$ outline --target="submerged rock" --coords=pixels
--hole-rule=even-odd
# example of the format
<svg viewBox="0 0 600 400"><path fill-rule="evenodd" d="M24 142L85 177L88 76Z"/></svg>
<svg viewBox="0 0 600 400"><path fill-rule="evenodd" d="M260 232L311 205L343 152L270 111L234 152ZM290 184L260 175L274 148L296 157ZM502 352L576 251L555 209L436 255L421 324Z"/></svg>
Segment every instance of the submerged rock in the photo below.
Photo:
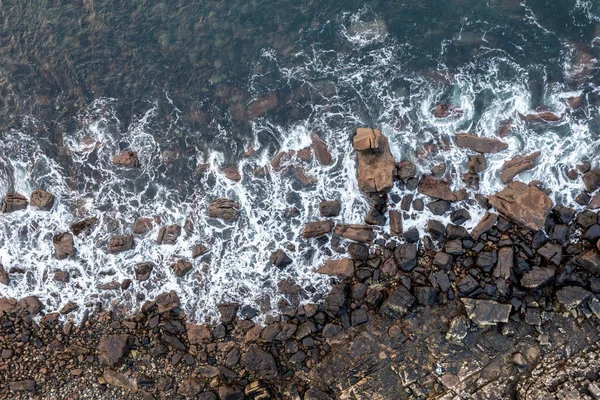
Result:
<svg viewBox="0 0 600 400"><path fill-rule="evenodd" d="M216 218L221 219L226 222L234 222L238 220L239 216L239 204L232 200L224 198L218 198L210 202L208 209L208 214L209 218Z"/></svg>
<svg viewBox="0 0 600 400"><path fill-rule="evenodd" d="M494 325L498 323L508 323L509 318L512 307L510 304L503 304L489 300L479 300L467 298L462 298L461 300L465 306L469 319L479 325Z"/></svg>
<svg viewBox="0 0 600 400"><path fill-rule="evenodd" d="M544 192L534 186L531 186L515 181L510 183L500 192L488 198L490 204L498 210L502 215L520 225L535 231L541 230L544 226L545 221L552 208L552 201Z"/></svg>
<svg viewBox="0 0 600 400"><path fill-rule="evenodd" d="M312 132L311 137L311 146L315 154L316 158L321 165L331 165L333 162L331 155L325 143L319 136Z"/></svg>
<svg viewBox="0 0 600 400"><path fill-rule="evenodd" d="M8 213L26 209L28 205L27 199L23 196L17 193L9 193L4 197L2 204L2 213Z"/></svg>
<svg viewBox="0 0 600 400"><path fill-rule="evenodd" d="M463 111L460 109L452 105L443 103L445 104L438 104L435 108L433 112L434 117L439 118L459 117L463 115Z"/></svg>
<svg viewBox="0 0 600 400"><path fill-rule="evenodd" d="M519 114L520 118L525 121L532 122L555 122L560 120L562 118L551 112L539 112L541 113L529 114L525 115L521 114Z"/></svg>
<svg viewBox="0 0 600 400"><path fill-rule="evenodd" d="M393 187L393 179L396 166L395 161L391 153L388 140L380 131L368 128L358 128L353 139L353 146L358 155L358 182L360 190L366 193L387 192Z"/></svg>
<svg viewBox="0 0 600 400"><path fill-rule="evenodd" d="M39 189L32 192L30 199L30 204L33 206L45 211L50 211L54 205L55 199L54 195L43 190Z"/></svg>
<svg viewBox="0 0 600 400"><path fill-rule="evenodd" d="M481 137L475 135L463 133L464 134L456 134L456 143L458 147L462 148L466 148L470 149L479 153L497 153L508 148L508 144L500 140L496 139Z"/></svg>
<svg viewBox="0 0 600 400"><path fill-rule="evenodd" d="M272 253L269 259L272 265L273 265L278 268L283 268L289 265L293 262L291 258L288 257L286 253L282 250L276 250L278 251Z"/></svg>
<svg viewBox="0 0 600 400"><path fill-rule="evenodd" d="M114 156L112 160L113 164L126 167L133 168L139 168L141 165L137 153L130 150L126 150Z"/></svg>

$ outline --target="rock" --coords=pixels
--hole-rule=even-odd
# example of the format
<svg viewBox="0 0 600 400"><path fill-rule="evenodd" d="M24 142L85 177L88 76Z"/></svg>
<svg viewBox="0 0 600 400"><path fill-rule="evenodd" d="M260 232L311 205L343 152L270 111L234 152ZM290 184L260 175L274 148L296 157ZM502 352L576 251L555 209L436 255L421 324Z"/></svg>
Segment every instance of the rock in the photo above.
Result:
<svg viewBox="0 0 600 400"><path fill-rule="evenodd" d="M107 252L111 254L115 254L121 252L127 251L132 249L134 245L133 235L116 235L118 236L113 236L110 240L107 248Z"/></svg>
<svg viewBox="0 0 600 400"><path fill-rule="evenodd" d="M208 252L208 248L205 246L201 244L199 244L192 247L192 253L191 255L193 259L195 259L207 253Z"/></svg>
<svg viewBox="0 0 600 400"><path fill-rule="evenodd" d="M348 247L348 252L353 260L366 261L369 257L369 249L366 245L359 243L351 243Z"/></svg>
<svg viewBox="0 0 600 400"><path fill-rule="evenodd" d="M71 301L69 301L59 310L60 314L63 315L69 314L69 313L78 309L79 307L77 304Z"/></svg>
<svg viewBox="0 0 600 400"><path fill-rule="evenodd" d="M104 365L111 366L116 366L124 356L128 353L129 349L133 342L133 337L126 334L111 334L103 337L100 341L97 348L99 361Z"/></svg>
<svg viewBox="0 0 600 400"><path fill-rule="evenodd" d="M186 327L188 339L189 343L193 345L204 345L209 343L213 341L213 336L210 329L207 327L202 325L198 325L190 323L186 323Z"/></svg>
<svg viewBox="0 0 600 400"><path fill-rule="evenodd" d="M497 260L497 255L496 251L482 251L477 255L476 265L485 272L489 272L496 264Z"/></svg>
<svg viewBox="0 0 600 400"><path fill-rule="evenodd" d="M416 299L404 286L400 285L395 289L389 297L385 300L380 309L381 313L391 318L399 318L403 316L410 308L414 303Z"/></svg>
<svg viewBox="0 0 600 400"><path fill-rule="evenodd" d="M272 265L273 265L278 268L283 268L289 265L293 262L291 258L288 257L286 253L282 250L276 250L278 251L272 253L269 259Z"/></svg>
<svg viewBox="0 0 600 400"><path fill-rule="evenodd" d="M251 344L240 360L242 364L248 371L255 373L263 379L271 380L277 377L278 373L277 365L272 355L265 351L256 344Z"/></svg>
<svg viewBox="0 0 600 400"><path fill-rule="evenodd" d="M503 247L498 250L498 259L496 267L493 272L493 276L496 278L509 279L512 270L514 265L514 251L512 246L508 247Z"/></svg>
<svg viewBox="0 0 600 400"><path fill-rule="evenodd" d="M168 312L180 307L180 300L175 291L171 290L170 292L162 293L156 297L154 301L158 307L158 312L161 313Z"/></svg>
<svg viewBox="0 0 600 400"><path fill-rule="evenodd" d="M338 259L336 260L328 259L325 264L317 269L317 273L324 274L331 276L338 276L342 278L352 278L354 275L354 264L353 260L349 259Z"/></svg>
<svg viewBox="0 0 600 400"><path fill-rule="evenodd" d="M221 171L225 176L228 179L234 182L238 182L241 181L241 175L237 166L230 166L222 169Z"/></svg>
<svg viewBox="0 0 600 400"><path fill-rule="evenodd" d="M176 244L178 238L181 234L181 226L177 225L172 225L165 227L163 227L159 230L157 238L157 245L172 245Z"/></svg>
<svg viewBox="0 0 600 400"><path fill-rule="evenodd" d="M417 228L413 227L403 233L403 236L405 240L409 243L414 243L418 242L420 238L420 234Z"/></svg>
<svg viewBox="0 0 600 400"><path fill-rule="evenodd" d="M397 246L394 252L394 259L395 259L399 269L406 272L410 272L416 267L417 247L416 243L407 243Z"/></svg>
<svg viewBox="0 0 600 400"><path fill-rule="evenodd" d="M26 379L26 380L15 381L9 382L8 387L9 390L17 392L24 391L34 391L36 387L36 384L34 380L30 379Z"/></svg>
<svg viewBox="0 0 600 400"><path fill-rule="evenodd" d="M430 202L427 206L434 215L436 215L441 216L450 211L451 207L450 203L448 201L444 200L435 200L437 201Z"/></svg>
<svg viewBox="0 0 600 400"><path fill-rule="evenodd" d="M580 287L576 286L567 286L556 292L557 301L569 309L573 309L593 295L592 293Z"/></svg>
<svg viewBox="0 0 600 400"><path fill-rule="evenodd" d="M482 326L491 325L495 325L498 323L507 323L509 320L510 312L513 307L509 304L503 304L489 300L478 300L467 298L462 298L461 300L465 306L469 319L475 323Z"/></svg>
<svg viewBox="0 0 600 400"><path fill-rule="evenodd" d="M469 295L474 292L479 288L479 283L469 274L467 274L467 275L457 282L457 288L461 294L465 295Z"/></svg>
<svg viewBox="0 0 600 400"><path fill-rule="evenodd" d="M231 303L223 303L216 305L221 315L220 320L224 325L228 325L232 323L235 319L237 317L237 313L239 309L239 304L229 302Z"/></svg>
<svg viewBox="0 0 600 400"><path fill-rule="evenodd" d="M184 259L181 259L170 265L170 267L175 275L178 277L182 277L186 275L192 268L192 264L188 261Z"/></svg>
<svg viewBox="0 0 600 400"><path fill-rule="evenodd" d="M70 275L68 271L67 271L58 270L54 272L54 279L55 281L64 283L68 283L70 279Z"/></svg>
<svg viewBox="0 0 600 400"><path fill-rule="evenodd" d="M402 216L400 212L396 210L391 210L390 209L389 214L390 233L395 236L401 236L403 232L403 227Z"/></svg>
<svg viewBox="0 0 600 400"><path fill-rule="evenodd" d="M114 156L112 159L113 164L126 167L133 168L139 168L141 165L137 153L130 150L126 150Z"/></svg>
<svg viewBox="0 0 600 400"><path fill-rule="evenodd" d="M148 232L153 228L153 224L152 219L148 218L137 218L134 224L133 228L132 233L142 235L140 234L144 234Z"/></svg>
<svg viewBox="0 0 600 400"><path fill-rule="evenodd" d="M591 249L580 255L574 259L574 263L586 269L594 274L600 274L600 253L595 249Z"/></svg>
<svg viewBox="0 0 600 400"><path fill-rule="evenodd" d="M307 175L303 167L299 166L295 166L293 167L292 168L292 175L302 188L305 188L309 186L313 185L317 183L317 179L309 175Z"/></svg>
<svg viewBox="0 0 600 400"><path fill-rule="evenodd" d="M600 170L598 170L594 169L587 172L583 175L583 181L588 192L591 193L600 188Z"/></svg>
<svg viewBox="0 0 600 400"><path fill-rule="evenodd" d="M367 128L358 128L353 139L353 147L357 151L358 161L358 184L361 191L367 193L388 192L393 186L393 179L396 167L395 161L391 153L388 140L380 131Z"/></svg>
<svg viewBox="0 0 600 400"><path fill-rule="evenodd" d="M309 238L320 237L328 234L332 229L334 225L333 221L329 220L310 222L305 225L302 235L303 238Z"/></svg>
<svg viewBox="0 0 600 400"><path fill-rule="evenodd" d="M464 134L456 134L456 143L458 147L470 149L479 153L497 153L508 148L508 144L497 139L488 138L475 136L475 135L462 133Z"/></svg>
<svg viewBox="0 0 600 400"><path fill-rule="evenodd" d="M386 218L382 212L376 207L372 206L367 215L365 218L365 223L369 225L383 226L386 222Z"/></svg>
<svg viewBox="0 0 600 400"><path fill-rule="evenodd" d="M450 104L438 104L435 108L433 112L434 117L439 118L459 117L463 115L463 111Z"/></svg>
<svg viewBox="0 0 600 400"><path fill-rule="evenodd" d="M330 165L333 163L331 155L326 145L315 133L311 133L311 146L315 154L316 158L321 165Z"/></svg>
<svg viewBox="0 0 600 400"><path fill-rule="evenodd" d="M210 202L208 209L208 214L209 218L214 218L221 219L226 222L234 222L238 220L239 216L239 204L233 200L222 198L218 198Z"/></svg>
<svg viewBox="0 0 600 400"><path fill-rule="evenodd" d="M439 250L434 257L433 262L434 265L444 270L450 270L452 266L453 262L453 260L452 256L444 252L440 251Z"/></svg>
<svg viewBox="0 0 600 400"><path fill-rule="evenodd" d="M437 294L437 290L432 287L417 287L414 288L417 301L418 304L426 306L431 306L435 304Z"/></svg>
<svg viewBox="0 0 600 400"><path fill-rule="evenodd" d="M55 199L54 195L43 190L39 189L32 192L30 199L30 204L33 206L45 211L50 211L54 205Z"/></svg>
<svg viewBox="0 0 600 400"><path fill-rule="evenodd" d="M597 219L597 215L596 213L589 210L584 210L577 215L576 221L578 225L585 229L591 226L596 223Z"/></svg>
<svg viewBox="0 0 600 400"><path fill-rule="evenodd" d="M445 236L446 228L440 221L434 220L429 220L427 224L426 231L426 232L430 234L433 239L439 241L443 240L444 236Z"/></svg>
<svg viewBox="0 0 600 400"><path fill-rule="evenodd" d="M452 191L449 183L436 179L428 175L424 175L419 182L418 187L418 192L422 194L433 198L445 200L452 202L457 201L457 197Z"/></svg>
<svg viewBox="0 0 600 400"><path fill-rule="evenodd" d="M224 400L245 400L246 398L244 392L235 388L227 386L221 386L218 388L219 398L219 399Z"/></svg>
<svg viewBox="0 0 600 400"><path fill-rule="evenodd" d="M451 224L446 225L446 238L450 240L455 239L465 239L470 237L470 235L466 229L464 227Z"/></svg>
<svg viewBox="0 0 600 400"><path fill-rule="evenodd" d="M549 241L537 250L539 254L543 256L546 260L558 266L560 264L562 257L562 246L558 243L553 242Z"/></svg>
<svg viewBox="0 0 600 400"><path fill-rule="evenodd" d="M83 233L87 235L91 232L96 225L98 221L96 217L91 217L76 222L70 225L70 229L72 233L76 236L78 236Z"/></svg>
<svg viewBox="0 0 600 400"><path fill-rule="evenodd" d="M540 113L532 114L526 114L528 115L519 114L520 118L525 121L530 122L555 122L560 120L562 118L551 112L538 112Z"/></svg>
<svg viewBox="0 0 600 400"><path fill-rule="evenodd" d="M375 235L372 227L367 225L360 225L356 224L346 225L338 224L335 228L334 233L335 235L351 240L364 243L373 241Z"/></svg>
<svg viewBox="0 0 600 400"><path fill-rule="evenodd" d="M528 289L536 290L541 288L549 284L554 280L555 274L555 270L552 268L545 268L535 267L530 271L525 273L520 280L521 286Z"/></svg>
<svg viewBox="0 0 600 400"><path fill-rule="evenodd" d="M594 210L599 209L600 207L600 191L593 196L587 205L589 209Z"/></svg>
<svg viewBox="0 0 600 400"><path fill-rule="evenodd" d="M276 92L271 92L259 96L248 105L247 113L248 119L255 119L262 116L278 107L278 98Z"/></svg>
<svg viewBox="0 0 600 400"><path fill-rule="evenodd" d="M516 157L511 160L504 163L501 169L501 173L500 178L503 183L507 183L511 181L517 175L523 172L531 169L535 167L535 163L541 154L540 150L528 155L524 156Z"/></svg>
<svg viewBox="0 0 600 400"><path fill-rule="evenodd" d="M448 330L446 334L446 339L451 341L458 342L462 341L467 335L469 326L469 321L466 316L462 315L456 316L458 317L453 318L451 322Z"/></svg>
<svg viewBox="0 0 600 400"><path fill-rule="evenodd" d="M8 273L2 264L0 264L0 283L7 286L10 284L10 277Z"/></svg>
<svg viewBox="0 0 600 400"><path fill-rule="evenodd" d="M552 208L552 202L548 196L536 187L527 185L520 182L512 181L502 191L488 198L490 204L494 207L504 216L508 219L522 226L530 229L537 232L543 228L547 216Z"/></svg>
<svg viewBox="0 0 600 400"><path fill-rule="evenodd" d="M28 312L31 316L37 315L44 307L41 301L35 296L27 296L19 300L19 305Z"/></svg>
<svg viewBox="0 0 600 400"><path fill-rule="evenodd" d="M331 289L328 294L327 294L323 303L323 308L325 312L329 315L333 317L339 317L346 306L346 302L348 287L346 284L336 284L338 285L333 285Z"/></svg>
<svg viewBox="0 0 600 400"><path fill-rule="evenodd" d="M335 217L339 215L340 214L341 206L339 201L335 200L331 200L329 201L323 201L319 204L319 208L321 217Z"/></svg>
<svg viewBox="0 0 600 400"><path fill-rule="evenodd" d="M104 378L107 383L113 386L119 387L127 389L133 393L137 393L138 388L136 380L128 377L127 375L107 369L105 369L103 375Z"/></svg>
<svg viewBox="0 0 600 400"><path fill-rule="evenodd" d="M416 177L417 169L415 165L411 161L404 160L396 163L397 173L398 178L403 181Z"/></svg>
<svg viewBox="0 0 600 400"><path fill-rule="evenodd" d="M204 388L204 384L201 379L194 377L186 378L182 380L178 388L177 393L178 395L186 397L192 397L196 398L201 393Z"/></svg>
<svg viewBox="0 0 600 400"><path fill-rule="evenodd" d="M467 221L471 219L470 213L467 210L463 209L459 209L451 213L450 219L453 224L457 225L461 225L465 223Z"/></svg>
<svg viewBox="0 0 600 400"><path fill-rule="evenodd" d="M137 280L142 281L148 280L151 273L154 267L154 263L150 262L145 262L143 263L139 263L134 266L134 272Z"/></svg>
<svg viewBox="0 0 600 400"><path fill-rule="evenodd" d="M166 332L163 332L160 337L161 342L165 345L169 346L170 347L174 350L186 351L186 348L184 344L177 337Z"/></svg>
<svg viewBox="0 0 600 400"><path fill-rule="evenodd" d="M483 154L479 154L475 155L469 156L468 167L470 173L475 174L476 174L483 171L488 168L487 167L487 162L485 156Z"/></svg>
<svg viewBox="0 0 600 400"><path fill-rule="evenodd" d="M61 233L53 237L53 244L55 252L57 259L62 260L68 257L74 257L75 253L73 237L70 233Z"/></svg>
<svg viewBox="0 0 600 400"><path fill-rule="evenodd" d="M4 198L2 204L2 213L9 213L21 210L26 209L28 205L27 199L23 196L17 193L8 193Z"/></svg>

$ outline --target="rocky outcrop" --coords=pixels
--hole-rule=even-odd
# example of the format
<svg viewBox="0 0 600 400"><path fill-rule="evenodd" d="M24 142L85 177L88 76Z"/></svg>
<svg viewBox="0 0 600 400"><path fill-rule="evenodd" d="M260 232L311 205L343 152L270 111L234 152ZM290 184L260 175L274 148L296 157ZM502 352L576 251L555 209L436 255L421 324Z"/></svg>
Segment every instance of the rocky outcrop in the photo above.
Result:
<svg viewBox="0 0 600 400"><path fill-rule="evenodd" d="M208 216L211 218L217 218L222 220L226 222L234 222L238 220L239 216L239 204L233 200L222 198L218 198L210 202L208 209Z"/></svg>
<svg viewBox="0 0 600 400"><path fill-rule="evenodd" d="M510 182L508 186L498 193L488 198L490 204L498 210L502 215L515 222L534 231L538 231L543 228L547 216L552 208L552 201L547 195L536 187L524 184L520 182Z"/></svg>
<svg viewBox="0 0 600 400"><path fill-rule="evenodd" d="M2 202L2 213L9 213L21 210L26 209L28 205L27 199L23 196L17 193L8 193L4 198Z"/></svg>
<svg viewBox="0 0 600 400"><path fill-rule="evenodd" d="M516 157L511 160L504 163L501 169L500 179L503 183L507 183L511 181L514 177L523 172L534 168L536 160L538 159L542 152L538 151L528 155L524 156Z"/></svg>
<svg viewBox="0 0 600 400"><path fill-rule="evenodd" d="M481 137L475 135L463 133L464 134L457 134L455 139L458 147L463 148L470 149L479 153L497 153L508 148L508 144L497 139Z"/></svg>
<svg viewBox="0 0 600 400"><path fill-rule="evenodd" d="M33 206L45 211L50 211L54 205L55 199L54 195L43 190L39 189L33 191L30 198L30 204Z"/></svg>
<svg viewBox="0 0 600 400"><path fill-rule="evenodd" d="M114 156L112 159L113 164L126 167L133 168L139 168L141 165L137 153L130 150L126 150Z"/></svg>
<svg viewBox="0 0 600 400"><path fill-rule="evenodd" d="M358 128L353 139L353 146L358 155L358 184L361 191L367 193L388 192L392 187L396 165L390 150L388 139L378 130L367 128Z"/></svg>

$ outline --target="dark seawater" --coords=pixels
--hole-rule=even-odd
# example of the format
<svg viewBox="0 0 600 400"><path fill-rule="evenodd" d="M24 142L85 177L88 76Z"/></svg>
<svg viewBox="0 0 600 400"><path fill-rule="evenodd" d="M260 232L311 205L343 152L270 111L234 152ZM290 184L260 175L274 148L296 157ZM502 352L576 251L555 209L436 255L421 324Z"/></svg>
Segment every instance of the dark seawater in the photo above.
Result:
<svg viewBox="0 0 600 400"><path fill-rule="evenodd" d="M356 126L377 126L389 137L396 160L411 159L422 173L443 162L456 188L463 187L460 177L466 170L467 154L452 143L453 134L464 131L495 138L502 122L513 119L508 151L488 157L488 168L482 175L480 192L488 194L500 189L499 168L511 156L542 150L540 165L517 178L524 181L539 180L552 190L553 199L572 206L582 187L580 180L569 180L565 171L586 160L596 166L600 140L598 55L600 51L600 3L592 0L517 1L513 0L380 1L376 2L338 1L83 1L3 1L0 9L0 195L15 191L27 196L38 187L57 195L57 204L50 214L31 209L0 216L0 262L12 273L9 287L0 287L0 295L15 297L34 293L53 309L75 300L81 307L120 302L133 309L154 295L174 288L194 320L214 315L215 303L229 299L245 304L247 312L264 314L287 304L318 300L328 288L330 281L313 272L328 256L340 256L328 240L302 240L300 234L305 222L318 219L318 201L337 198L344 204L337 222L361 223L369 205L358 191L350 137ZM313 131L322 137L331 150L335 165L325 168L313 160L298 162L317 182L305 188L291 175L271 169L270 162L278 152L308 147ZM72 221L96 215L101 223L89 236L76 239L77 258L60 262L53 257L52 235L67 230ZM129 233L136 217L159 218L151 234L137 238L134 251L108 256L104 250L111 235ZM216 197L230 197L241 203L241 219L234 225L206 218L207 204ZM195 222L195 231L172 246L156 246L155 239L160 226L175 223L183 225L188 217ZM149 282L136 282L126 291L97 289L98 285L134 277L134 264L152 260L157 266ZM181 279L174 276L168 265L181 257L190 258L191 246L202 242L211 249L208 255L192 262L193 270ZM127 148L140 153L141 170L125 170L112 166L111 157ZM548 109L563 117L558 123L547 125L525 124L517 115ZM431 112L440 101L463 108L463 117L450 120L434 119ZM267 262L271 252L285 247L294 263L282 271ZM404 227L422 227L431 214L411 211ZM237 165L242 177L240 183L227 179L222 169ZM68 270L73 278L66 284L51 279L57 269ZM572 111L565 99L582 96L582 106ZM483 213L470 201L464 205L476 216ZM211 165L205 173L193 174L199 163ZM291 219L284 216L292 206L301 212ZM252 158L243 154L251 147L257 152ZM398 187L392 197L410 192Z"/></svg>

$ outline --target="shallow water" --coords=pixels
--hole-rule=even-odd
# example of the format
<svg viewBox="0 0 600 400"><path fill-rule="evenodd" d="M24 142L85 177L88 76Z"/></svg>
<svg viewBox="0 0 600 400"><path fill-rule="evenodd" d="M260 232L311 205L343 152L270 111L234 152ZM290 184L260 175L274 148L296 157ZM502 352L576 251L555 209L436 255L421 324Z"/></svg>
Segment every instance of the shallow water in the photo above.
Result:
<svg viewBox="0 0 600 400"><path fill-rule="evenodd" d="M214 1L170 2L4 2L0 7L2 26L0 59L0 195L15 191L27 196L38 187L55 194L58 203L50 213L30 209L0 216L0 261L7 270L19 266L25 273L12 272L10 287L0 287L1 295L17 297L35 293L53 310L72 300L80 304L79 314L88 306L120 302L133 309L162 291L176 289L193 320L215 316L215 303L228 300L244 303L248 316L276 309L281 298L293 303L318 300L331 282L313 271L335 252L329 241L303 240L300 234L306 221L318 219L318 202L338 198L344 206L336 222L361 223L370 204L357 190L355 160L350 138L356 126L377 126L389 139L396 160L410 159L423 174L443 162L455 188L461 188L468 152L453 145L454 134L463 130L494 138L502 121L514 120L514 126L505 139L509 150L487 157L489 167L481 176L480 193L491 194L503 187L498 177L502 163L513 156L541 150L540 166L516 178L523 181L539 180L552 190L553 201L575 206L574 198L583 188L581 181L567 178L565 170L587 160L597 167L599 112L597 62L582 71L573 62L582 52L596 58L600 49L600 5L593 1L487 1L458 0L397 3L392 1L307 3L263 1L226 3ZM314 131L329 145L335 164L323 168L316 160L298 162L317 183L303 189L293 177L269 167L277 152L306 148ZM90 236L75 239L77 258L60 262L53 257L52 235L67 230L72 221L96 215L100 222ZM135 238L135 250L117 255L106 255L105 246L111 235L129 233L137 216L160 219L149 234ZM240 202L241 219L233 225L206 218L207 203L217 197L228 197ZM190 214L195 223L194 234L181 237L175 246L159 246L154 243L159 227L175 223L183 225ZM205 243L211 250L203 259L191 260L194 269L183 278L176 278L168 266L181 256L190 259L192 245ZM111 157L127 147L139 153L142 169L128 170L112 166ZM540 108L551 110L563 118L554 124L528 124L517 117ZM440 102L452 103L465 111L459 119L434 119L432 109ZM287 247L294 264L280 271L268 263L270 252ZM149 281L136 282L132 266L150 260L157 265ZM252 119L252 100L270 95L277 105L264 114ZM409 211L404 226L423 229L431 214ZM99 284L134 279L128 290L98 290ZM296 294L282 295L276 283L289 278L298 285ZM237 164L242 178L239 183L228 180L221 169ZM68 285L52 281L57 269L70 271L72 278ZM473 201L462 204L475 216L467 225L471 228L483 212ZM577 95L585 98L581 107L572 111L564 100ZM196 178L192 172L199 163L210 163L210 169ZM289 207L297 207L301 214L290 219L284 216ZM392 191L392 199L410 192L398 186ZM249 147L257 151L251 158L243 155Z"/></svg>

